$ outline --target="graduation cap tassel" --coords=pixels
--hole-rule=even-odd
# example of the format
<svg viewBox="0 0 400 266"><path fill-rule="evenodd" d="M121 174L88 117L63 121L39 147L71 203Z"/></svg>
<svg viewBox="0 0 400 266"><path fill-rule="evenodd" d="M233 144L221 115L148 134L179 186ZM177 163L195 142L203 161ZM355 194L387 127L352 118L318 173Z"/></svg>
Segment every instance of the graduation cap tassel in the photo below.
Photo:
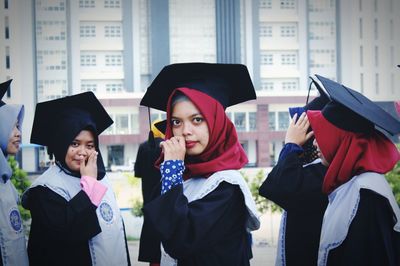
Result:
<svg viewBox="0 0 400 266"><path fill-rule="evenodd" d="M150 109L148 106L148 113L149 127L148 142L150 146L154 148L155 146L155 142L154 135L151 129L151 120Z"/></svg>

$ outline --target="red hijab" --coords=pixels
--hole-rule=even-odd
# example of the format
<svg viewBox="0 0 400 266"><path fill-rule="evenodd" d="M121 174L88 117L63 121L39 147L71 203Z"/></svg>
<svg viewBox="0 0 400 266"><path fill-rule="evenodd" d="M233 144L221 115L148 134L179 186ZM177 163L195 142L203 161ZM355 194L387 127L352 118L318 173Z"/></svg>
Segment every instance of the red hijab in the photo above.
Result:
<svg viewBox="0 0 400 266"><path fill-rule="evenodd" d="M328 194L349 180L354 176L366 172L374 172L384 174L391 170L400 159L400 155L395 145L381 133L375 130L371 133L356 133L343 130L330 123L323 115L321 111L307 111L307 115L312 128L320 150L325 158L330 163L323 182L323 192Z"/></svg>
<svg viewBox="0 0 400 266"><path fill-rule="evenodd" d="M167 111L167 122L165 138L169 139L173 136L171 124L171 120L172 108L171 104L173 96L179 91L189 98L201 113L207 123L209 131L209 141L207 146L201 154L196 156L186 156L185 161L185 166L184 179L186 180L195 176L208 177L218 171L224 170L241 169L248 161L247 157L241 145L238 140L237 134L233 124L226 115L223 107L218 101L206 94L197 90L188 88L178 88L173 91L168 100ZM163 152L156 163L157 168L163 162L164 157Z"/></svg>

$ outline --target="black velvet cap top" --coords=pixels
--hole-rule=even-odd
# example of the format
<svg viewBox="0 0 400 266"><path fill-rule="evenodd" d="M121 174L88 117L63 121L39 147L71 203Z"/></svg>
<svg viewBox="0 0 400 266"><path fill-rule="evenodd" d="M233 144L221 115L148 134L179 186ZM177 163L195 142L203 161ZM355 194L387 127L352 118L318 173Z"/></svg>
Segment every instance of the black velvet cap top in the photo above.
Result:
<svg viewBox="0 0 400 266"><path fill-rule="evenodd" d="M167 109L167 102L171 94L176 88L185 87L198 90L212 97L221 103L225 109L230 106L256 98L255 90L246 66L239 64L223 64L201 63L181 63L179 64L172 64L164 67L148 88L140 103L142 105L164 111Z"/></svg>
<svg viewBox="0 0 400 266"><path fill-rule="evenodd" d="M4 105L5 104L2 100L2 99L9 88L12 81L12 79L9 80L0 84L0 106Z"/></svg>
<svg viewBox="0 0 400 266"><path fill-rule="evenodd" d="M341 84L318 75L316 75L329 95L331 101L322 111L323 115L331 122L340 128L354 132L364 132L373 129L375 125L393 135L394 135L400 132L400 122L369 99L360 93Z"/></svg>
<svg viewBox="0 0 400 266"><path fill-rule="evenodd" d="M110 126L114 122L99 101L92 92L87 92L49 101L38 103L36 107L31 137L31 143L34 143L46 146L51 146L57 142L57 138L61 138L54 133L59 131L59 134L68 134L68 132L61 132L57 129L64 127L66 123L71 122L78 125L80 121L82 125L89 124L95 129L97 135L98 135ZM69 132L72 128L66 128ZM72 132L75 136L78 132ZM78 128L79 132L82 128Z"/></svg>

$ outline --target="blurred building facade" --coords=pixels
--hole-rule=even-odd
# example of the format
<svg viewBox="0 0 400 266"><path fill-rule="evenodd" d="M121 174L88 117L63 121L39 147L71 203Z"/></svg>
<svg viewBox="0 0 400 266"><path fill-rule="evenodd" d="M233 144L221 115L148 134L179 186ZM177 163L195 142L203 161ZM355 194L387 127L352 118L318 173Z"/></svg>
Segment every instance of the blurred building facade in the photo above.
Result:
<svg viewBox="0 0 400 266"><path fill-rule="evenodd" d="M115 122L100 138L102 154L107 167L117 169L128 169L132 167L139 144L146 139L149 128L147 108L139 106L140 99L147 87L164 65L185 62L242 63L248 66L259 99L228 108L227 113L236 126L240 140L249 157L249 166L267 167L274 164L281 148L289 121L288 106L304 106L308 89L309 75L319 74L338 81L361 92L371 99L388 104L400 99L400 91L396 86L400 81L400 70L396 66L400 61L400 32L395 30L395 25L400 25L400 0L392 0L205 0L32 0L28 1L0 0L0 28L4 32L0 36L0 82L13 77L12 87L5 100L10 103L25 103L26 113L23 128L23 147L20 160L24 169L34 172L46 166L47 158L44 149L28 144L35 103L86 91L93 91L102 102ZM151 118L165 118L165 114L157 110L151 110Z"/></svg>

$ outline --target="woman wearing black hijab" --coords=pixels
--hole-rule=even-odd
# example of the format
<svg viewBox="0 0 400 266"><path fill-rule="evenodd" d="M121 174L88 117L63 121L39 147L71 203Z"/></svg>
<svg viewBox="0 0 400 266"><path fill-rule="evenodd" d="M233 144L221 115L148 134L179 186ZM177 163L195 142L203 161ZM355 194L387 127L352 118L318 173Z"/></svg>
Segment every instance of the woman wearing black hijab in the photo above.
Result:
<svg viewBox="0 0 400 266"><path fill-rule="evenodd" d="M28 246L28 253L30 265L130 265L123 222L110 184L105 175L105 171L98 145L98 135L108 127L113 122L93 93L89 92L37 104L31 138L31 142L47 146L49 154L54 155L56 163L40 176L23 195L23 206L31 211L32 222Z"/></svg>

